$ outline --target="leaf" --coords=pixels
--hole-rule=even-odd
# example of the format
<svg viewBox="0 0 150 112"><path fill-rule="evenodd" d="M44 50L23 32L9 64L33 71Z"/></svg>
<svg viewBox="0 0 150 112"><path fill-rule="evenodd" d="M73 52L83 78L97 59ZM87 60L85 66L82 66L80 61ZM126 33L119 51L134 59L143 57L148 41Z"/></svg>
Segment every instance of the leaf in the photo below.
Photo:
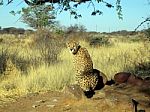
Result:
<svg viewBox="0 0 150 112"><path fill-rule="evenodd" d="M107 3L106 3L106 6L109 8L115 7L111 4Z"/></svg>
<svg viewBox="0 0 150 112"><path fill-rule="evenodd" d="M75 4L74 7L77 8L78 6L78 4Z"/></svg>
<svg viewBox="0 0 150 112"><path fill-rule="evenodd" d="M14 17L16 15L15 11L10 11L9 13L13 15Z"/></svg>
<svg viewBox="0 0 150 112"><path fill-rule="evenodd" d="M77 16L81 18L83 16L81 14Z"/></svg>
<svg viewBox="0 0 150 112"><path fill-rule="evenodd" d="M65 8L64 7L64 11L67 11L69 9Z"/></svg>
<svg viewBox="0 0 150 112"><path fill-rule="evenodd" d="M103 2L103 0L97 0L98 4L100 2Z"/></svg>
<svg viewBox="0 0 150 112"><path fill-rule="evenodd" d="M75 15L78 14L74 11L71 11L70 13L71 15Z"/></svg>
<svg viewBox="0 0 150 112"><path fill-rule="evenodd" d="M94 10L91 15L94 16L96 15L96 12Z"/></svg>
<svg viewBox="0 0 150 112"><path fill-rule="evenodd" d="M3 5L3 3L4 5L3 0L1 0L0 5Z"/></svg>
<svg viewBox="0 0 150 112"><path fill-rule="evenodd" d="M77 14L75 17L74 15L74 19L78 19L78 18Z"/></svg>
<svg viewBox="0 0 150 112"><path fill-rule="evenodd" d="M116 9L118 16L119 19L123 19L122 10L121 4L121 0L117 0L116 3Z"/></svg>
<svg viewBox="0 0 150 112"><path fill-rule="evenodd" d="M97 9L97 12L100 16L103 12L99 10L98 11Z"/></svg>

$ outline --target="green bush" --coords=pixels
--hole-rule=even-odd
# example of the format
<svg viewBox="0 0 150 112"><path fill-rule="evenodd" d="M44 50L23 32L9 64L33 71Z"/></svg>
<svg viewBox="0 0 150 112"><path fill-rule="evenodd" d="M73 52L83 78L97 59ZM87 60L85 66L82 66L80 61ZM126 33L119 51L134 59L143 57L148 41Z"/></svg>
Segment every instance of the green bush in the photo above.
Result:
<svg viewBox="0 0 150 112"><path fill-rule="evenodd" d="M96 36L94 37L93 37L90 39L89 40L90 45L93 46L99 46L110 45L109 39L106 37L100 36Z"/></svg>

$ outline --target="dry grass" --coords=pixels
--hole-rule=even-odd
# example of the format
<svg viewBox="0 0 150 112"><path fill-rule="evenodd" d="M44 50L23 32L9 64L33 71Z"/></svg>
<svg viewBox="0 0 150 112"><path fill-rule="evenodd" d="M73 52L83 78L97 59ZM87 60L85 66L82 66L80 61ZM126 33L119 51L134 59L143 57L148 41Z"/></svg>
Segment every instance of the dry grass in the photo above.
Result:
<svg viewBox="0 0 150 112"><path fill-rule="evenodd" d="M1 74L0 91L0 98L4 98L9 97L9 98L16 95L18 96L30 93L42 91L55 90L61 90L64 86L69 84L74 83L75 79L74 78L74 74L72 62L72 57L67 48L63 48L58 58L60 60L59 63L52 65L48 65L44 63L40 64L36 67L31 64L28 65L27 72L21 72L21 75L15 76L15 78L7 79L2 80L2 77L3 73ZM93 60L94 66L94 68L96 68L100 70L106 74L109 79L113 78L113 75L118 72L123 71L129 71L134 72L135 68L139 63L143 63L150 62L150 44L142 42L120 42L119 40L112 45L113 46L90 47L88 43L84 41L81 41L81 45L87 48ZM25 59L24 63L25 64L26 61L31 61L35 58L40 56L39 52L37 50L31 49L31 46L33 42L30 38L26 38L20 39L13 37L12 41L10 36L4 35L0 37L1 38L3 38L3 42L0 43L0 46L1 50L5 48L7 48L9 54L13 54L13 53L16 49L17 51L16 57L23 57L24 61ZM20 70L19 67L18 70ZM149 74L144 74L147 75Z"/></svg>

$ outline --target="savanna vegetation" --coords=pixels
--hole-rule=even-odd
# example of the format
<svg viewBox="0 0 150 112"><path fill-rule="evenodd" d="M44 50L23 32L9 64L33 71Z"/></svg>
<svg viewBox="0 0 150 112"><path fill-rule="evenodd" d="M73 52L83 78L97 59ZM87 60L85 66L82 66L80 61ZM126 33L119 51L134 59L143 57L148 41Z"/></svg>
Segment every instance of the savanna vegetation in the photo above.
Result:
<svg viewBox="0 0 150 112"><path fill-rule="evenodd" d="M1 34L0 38L0 96L1 100L5 100L24 95L31 93L40 92L44 92L52 90L60 91L67 85L71 84L75 82L74 76L74 72L72 62L72 56L69 52L65 45L65 42L70 39L74 39L80 41L81 45L87 48L92 58L94 64L94 68L98 69L105 73L108 79L112 79L115 73L123 71L131 72L139 76L144 77L150 75L150 33L149 29L139 32L130 32L122 31L120 32L106 33L86 32L86 29L83 25L79 26L77 25L68 27L64 30L60 27L54 16L55 13L50 11L54 11L53 4L49 5L41 5L37 8L33 3L33 6L24 8L17 12L12 11L11 14L22 14L22 21L35 30L30 32L23 31L19 34L13 34L14 30L12 31L5 29L0 29ZM63 1L61 4L62 10L66 11L70 11L70 14L74 16L76 20L81 15L74 11L68 2ZM116 8L119 18L122 19L122 15L121 11L120 0L116 0ZM110 8L114 6L102 0L97 0L97 2L103 3ZM102 12L95 9L93 4L94 10L91 15L102 14ZM83 1L77 1L76 7ZM8 0L8 4L12 2L14 0ZM91 0L90 4L94 3ZM12 32L8 35L7 32Z"/></svg>
<svg viewBox="0 0 150 112"><path fill-rule="evenodd" d="M93 33L87 32L57 33L53 33L47 30L42 30L42 29L30 34L26 33L22 35L4 34L0 34L0 78L0 98L5 100L9 98L20 96L30 93L39 92L45 92L51 90L58 90L58 91L62 90L64 86L71 84L75 82L74 76L74 72L72 62L72 56L69 52L64 43L69 39L75 39L80 41L81 45L87 48L93 60L94 67L100 70L106 74L109 79L113 78L114 74L118 72L124 71L128 71L140 76L144 77L150 75L150 45L149 41L147 37L144 33L136 33L132 35L127 35L125 36L113 34Z"/></svg>

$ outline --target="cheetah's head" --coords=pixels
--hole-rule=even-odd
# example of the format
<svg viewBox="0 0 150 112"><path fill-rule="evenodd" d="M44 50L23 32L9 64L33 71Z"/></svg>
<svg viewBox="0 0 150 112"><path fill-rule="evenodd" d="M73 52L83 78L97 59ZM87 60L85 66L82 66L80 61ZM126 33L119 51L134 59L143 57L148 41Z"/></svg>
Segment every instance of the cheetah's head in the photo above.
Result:
<svg viewBox="0 0 150 112"><path fill-rule="evenodd" d="M79 42L73 41L71 41L66 44L69 49L71 53L75 55L78 51L80 47Z"/></svg>

